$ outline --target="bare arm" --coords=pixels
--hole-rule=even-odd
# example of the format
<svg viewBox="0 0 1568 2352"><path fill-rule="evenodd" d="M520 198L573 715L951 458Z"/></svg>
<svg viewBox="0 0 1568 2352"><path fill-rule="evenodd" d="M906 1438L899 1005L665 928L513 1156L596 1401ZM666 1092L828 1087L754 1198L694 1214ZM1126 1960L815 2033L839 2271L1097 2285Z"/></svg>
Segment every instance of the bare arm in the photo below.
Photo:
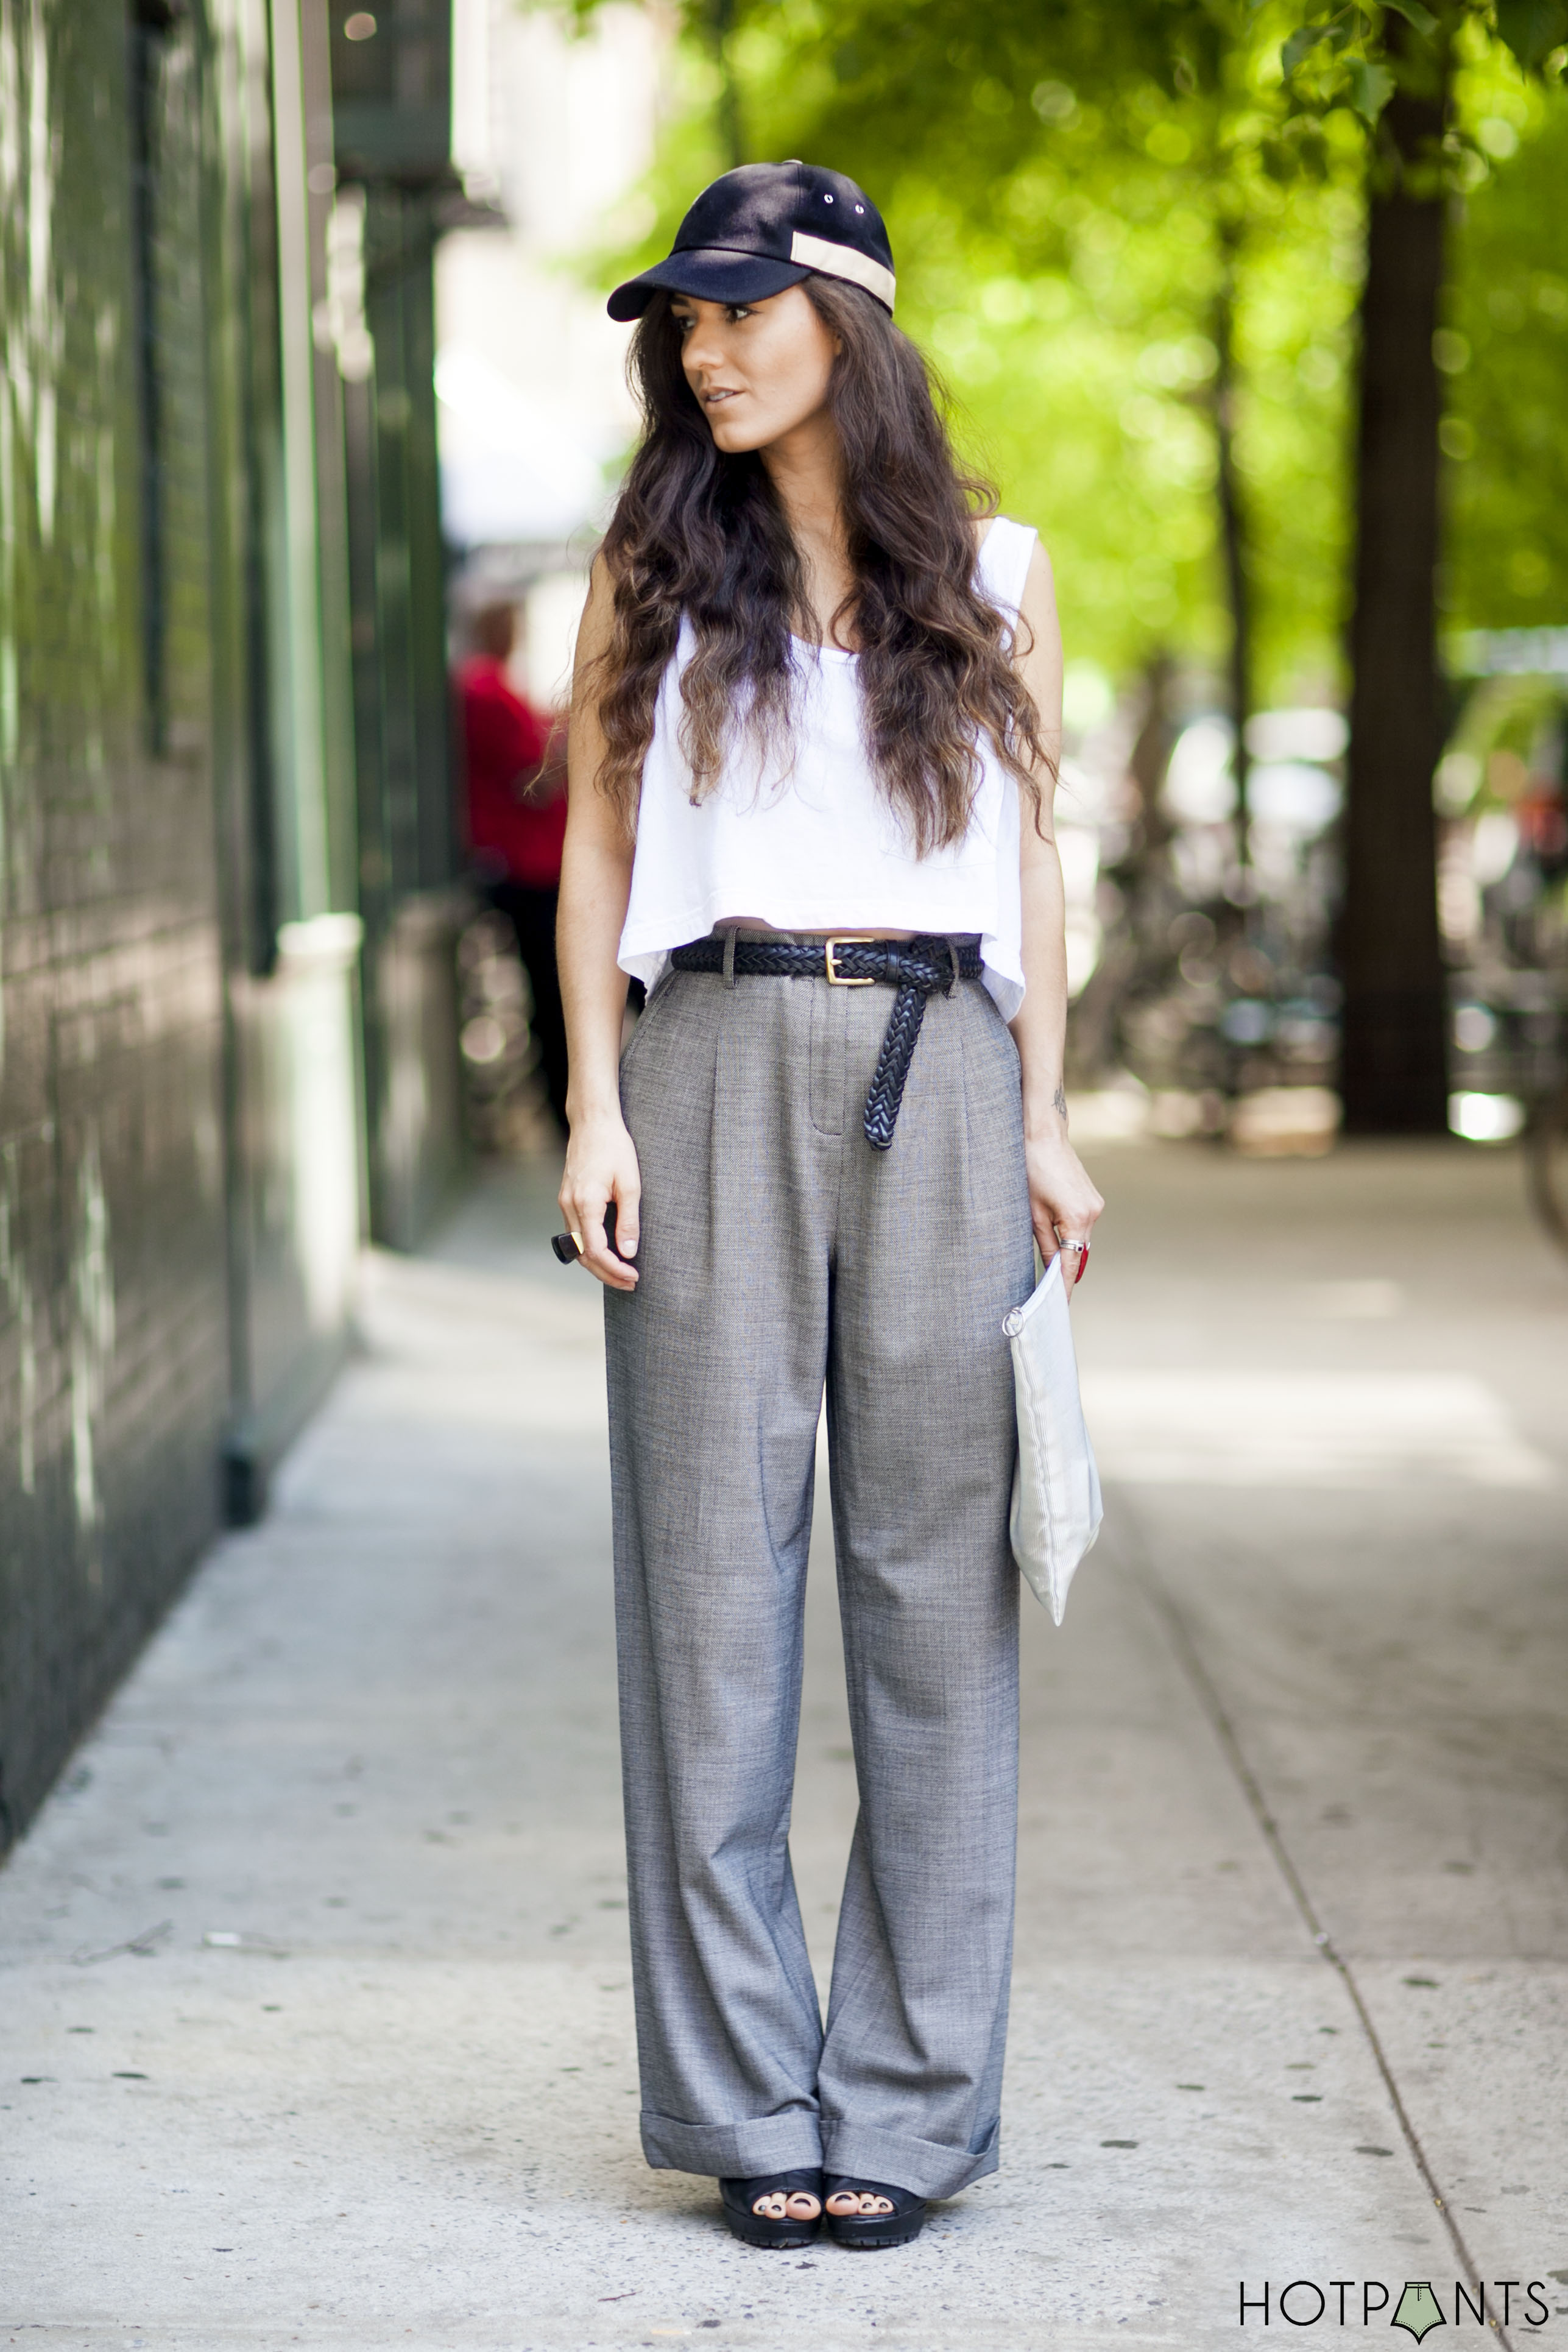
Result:
<svg viewBox="0 0 1568 2352"><path fill-rule="evenodd" d="M627 981L616 961L630 890L634 846L597 783L605 749L590 668L609 636L612 590L602 559L595 562L577 642L568 750L569 797L558 914L557 950L569 1053L568 1115L570 1136L559 1202L570 1231L579 1238L584 1265L608 1286L630 1291L637 1281L637 1270L620 1261L634 1256L637 1246L640 1180L636 1150L622 1117L617 1073ZM604 1226L605 1206L616 1203L616 1255L607 1247Z"/></svg>
<svg viewBox="0 0 1568 2352"><path fill-rule="evenodd" d="M1085 1241L1105 1205L1068 1141L1064 1063L1068 1001L1064 891L1052 821L1052 777L1042 772L1040 820L1035 824L1026 798L1021 824L1022 948L1026 996L1011 1026L1022 1063L1025 1139L1034 1232L1042 1255L1047 1260L1058 1253L1058 1236ZM1062 654L1050 562L1043 548L1037 545L1026 582L1021 612L1033 643L1019 665L1038 710L1042 740L1053 760L1059 756L1061 740Z"/></svg>

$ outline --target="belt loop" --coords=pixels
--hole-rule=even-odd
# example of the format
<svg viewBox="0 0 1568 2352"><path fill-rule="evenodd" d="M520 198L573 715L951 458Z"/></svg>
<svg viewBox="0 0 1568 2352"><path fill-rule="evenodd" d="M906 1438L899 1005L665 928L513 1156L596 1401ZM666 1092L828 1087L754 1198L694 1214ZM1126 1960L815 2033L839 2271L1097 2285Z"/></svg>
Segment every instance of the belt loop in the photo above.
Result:
<svg viewBox="0 0 1568 2352"><path fill-rule="evenodd" d="M960 982L963 977L959 950L954 938L947 934L946 941L952 970L952 982L944 993L952 994L952 987Z"/></svg>
<svg viewBox="0 0 1568 2352"><path fill-rule="evenodd" d="M723 983L728 988L731 989L736 985L735 960L738 926L730 926L725 929L722 970Z"/></svg>

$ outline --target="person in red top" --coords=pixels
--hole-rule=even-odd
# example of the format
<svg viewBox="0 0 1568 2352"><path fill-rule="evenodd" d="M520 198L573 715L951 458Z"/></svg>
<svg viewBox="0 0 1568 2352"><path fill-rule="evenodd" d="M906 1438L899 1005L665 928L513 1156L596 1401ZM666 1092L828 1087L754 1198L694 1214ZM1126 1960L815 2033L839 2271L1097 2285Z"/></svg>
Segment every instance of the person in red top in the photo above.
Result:
<svg viewBox="0 0 1568 2352"><path fill-rule="evenodd" d="M490 904L511 921L533 996L532 1024L552 1111L565 1134L566 1041L555 955L555 923L566 815L564 729L516 693L506 667L516 641L516 613L511 604L496 603L480 609L470 626L474 652L459 665L457 680L466 764L468 838L478 877Z"/></svg>

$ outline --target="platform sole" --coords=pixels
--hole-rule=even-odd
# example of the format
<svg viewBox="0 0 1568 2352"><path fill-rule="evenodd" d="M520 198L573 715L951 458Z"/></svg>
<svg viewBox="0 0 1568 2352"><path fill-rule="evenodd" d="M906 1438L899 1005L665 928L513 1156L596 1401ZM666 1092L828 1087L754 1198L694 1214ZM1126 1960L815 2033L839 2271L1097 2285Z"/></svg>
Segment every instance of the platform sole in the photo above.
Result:
<svg viewBox="0 0 1568 2352"><path fill-rule="evenodd" d="M848 2221L839 2221L828 2216L829 2232L837 2243L851 2251L879 2251L899 2246L910 2242L919 2236L926 2221L924 2210L912 2215L894 2215L868 2221L858 2226Z"/></svg>
<svg viewBox="0 0 1568 2352"><path fill-rule="evenodd" d="M758 2217L738 2215L725 2209L724 2219L731 2233L741 2242L763 2250L791 2251L807 2248L818 2242L821 2222L793 2224L769 2222Z"/></svg>

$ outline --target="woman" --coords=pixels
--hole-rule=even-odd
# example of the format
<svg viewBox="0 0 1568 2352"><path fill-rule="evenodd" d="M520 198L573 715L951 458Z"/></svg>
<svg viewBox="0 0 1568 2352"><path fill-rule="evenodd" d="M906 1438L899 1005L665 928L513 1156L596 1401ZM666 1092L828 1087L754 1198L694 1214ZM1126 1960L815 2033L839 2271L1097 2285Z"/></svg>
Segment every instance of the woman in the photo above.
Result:
<svg viewBox="0 0 1568 2352"><path fill-rule="evenodd" d="M570 1143L560 1199L584 1265L605 1286L624 1769L644 2147L650 2164L717 2175L729 2226L752 2244L797 2248L826 2225L847 2246L905 2243L937 2199L994 2168L1011 1947L1016 1780L1016 1591L1006 1531L1016 1438L1004 1315L1032 1288L1035 1246L1084 1259L1101 1202L1068 1144L1061 1073L1066 997L1062 895L1047 808L1059 733L1060 655L1049 566L1029 530L995 520L955 466L918 355L892 324L893 259L876 208L842 175L795 163L732 171L698 198L668 260L616 290L611 315L641 318L632 352L647 426L595 570L577 655L559 945L570 1039ZM816 1437L826 1387L842 1623L860 1800L824 2030L787 1857ZM649 987L647 1013L618 1055L628 973Z"/></svg>

